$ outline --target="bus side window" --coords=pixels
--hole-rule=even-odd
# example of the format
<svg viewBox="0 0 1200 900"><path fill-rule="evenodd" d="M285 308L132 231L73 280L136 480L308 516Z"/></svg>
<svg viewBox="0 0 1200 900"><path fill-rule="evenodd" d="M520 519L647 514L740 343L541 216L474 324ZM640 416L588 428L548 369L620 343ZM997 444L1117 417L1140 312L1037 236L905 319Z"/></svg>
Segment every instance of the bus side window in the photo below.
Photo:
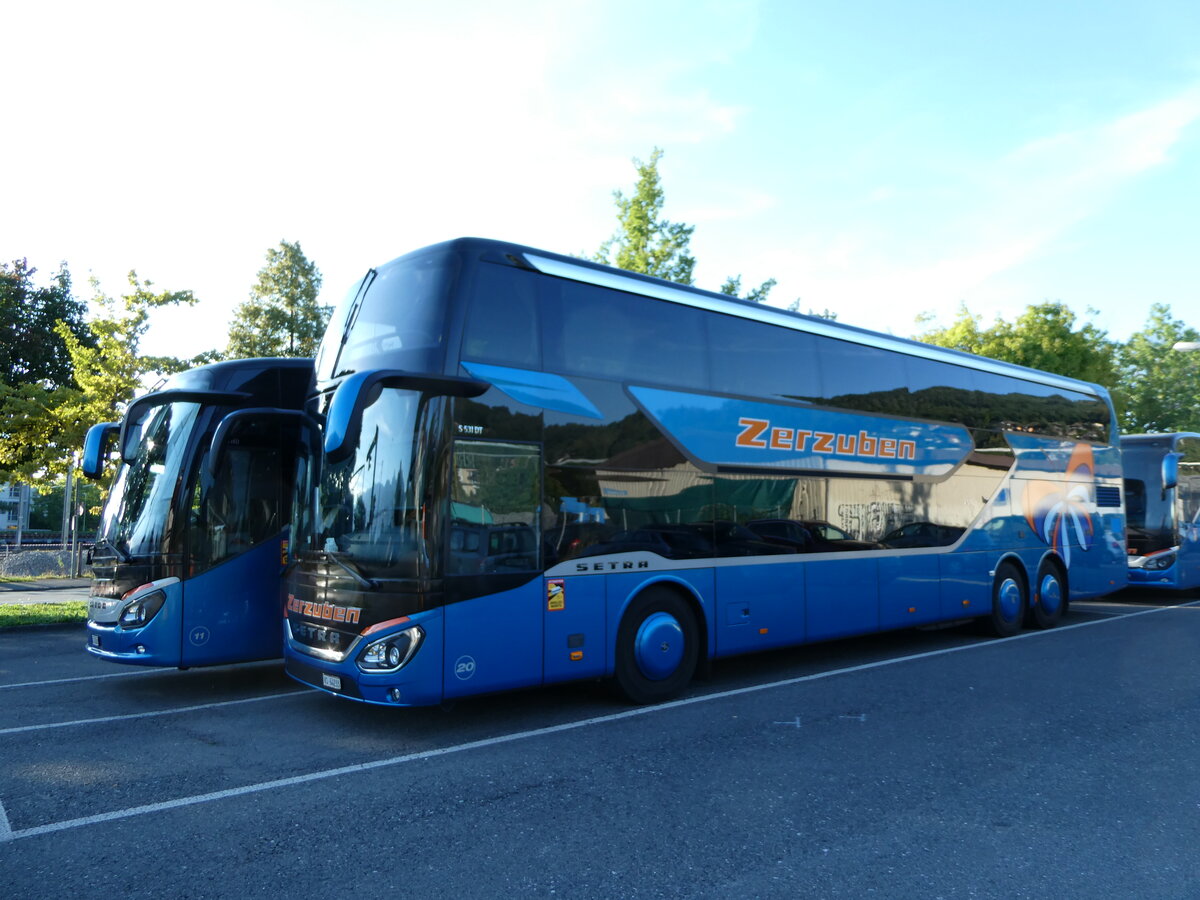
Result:
<svg viewBox="0 0 1200 900"><path fill-rule="evenodd" d="M540 552L541 456L539 447L524 444L462 440L455 443L451 504L450 549L447 560L447 574L494 574L536 571L541 567Z"/></svg>
<svg viewBox="0 0 1200 900"><path fill-rule="evenodd" d="M665 383L681 389L709 389L708 354L702 315L698 309L570 281L546 279L542 344L547 372L643 383Z"/></svg>
<svg viewBox="0 0 1200 900"><path fill-rule="evenodd" d="M533 274L509 267L485 264L480 266L472 291L461 354L464 360L484 362L537 369L541 365L537 300L538 278Z"/></svg>

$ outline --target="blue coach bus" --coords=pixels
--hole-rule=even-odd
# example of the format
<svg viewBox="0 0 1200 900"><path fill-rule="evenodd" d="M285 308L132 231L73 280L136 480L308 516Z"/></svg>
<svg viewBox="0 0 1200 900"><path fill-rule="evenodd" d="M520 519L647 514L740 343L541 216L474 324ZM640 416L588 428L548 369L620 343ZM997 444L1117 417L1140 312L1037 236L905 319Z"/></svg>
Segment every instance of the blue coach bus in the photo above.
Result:
<svg viewBox="0 0 1200 900"><path fill-rule="evenodd" d="M760 305L522 246L462 238L414 252L367 273L336 310L318 354L311 413L324 419L323 454L307 468L295 514L295 563L289 575L284 656L291 677L339 696L372 703L408 705L572 679L610 678L637 704L670 699L715 659L756 650L954 620L977 619L998 636L1059 623L1070 599L1102 595L1126 584L1120 457L1112 405L1103 389L1094 385ZM903 547L882 538L919 521L934 527L906 529Z"/></svg>
<svg viewBox="0 0 1200 900"><path fill-rule="evenodd" d="M132 401L121 423L102 423L89 430L82 469L92 479L103 474L108 438L117 433L121 459L104 508L90 560L94 577L89 603L87 651L99 658L136 665L190 667L278 657L281 653L282 575L286 561L291 499L297 464L306 440L302 408L313 378L312 359L242 359L204 366L170 376L159 390ZM213 437L219 437L219 453L209 455Z"/></svg>
<svg viewBox="0 0 1200 900"><path fill-rule="evenodd" d="M1127 515L1129 586L1164 588L1178 590L1200 587L1200 433L1164 433L1121 436L1120 444L1122 452Z"/></svg>

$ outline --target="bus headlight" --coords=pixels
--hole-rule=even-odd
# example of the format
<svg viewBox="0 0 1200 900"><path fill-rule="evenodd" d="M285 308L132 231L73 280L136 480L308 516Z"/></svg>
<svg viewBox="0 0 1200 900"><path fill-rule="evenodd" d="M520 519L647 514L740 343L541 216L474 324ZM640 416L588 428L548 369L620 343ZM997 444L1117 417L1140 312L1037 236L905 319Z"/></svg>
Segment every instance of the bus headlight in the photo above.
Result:
<svg viewBox="0 0 1200 900"><path fill-rule="evenodd" d="M1152 556L1146 557L1142 569L1159 571L1167 569L1174 565L1176 558L1176 551L1172 550Z"/></svg>
<svg viewBox="0 0 1200 900"><path fill-rule="evenodd" d="M372 673L393 672L401 668L409 662L419 648L424 638L424 631L420 626L414 625L399 632L368 644L357 658L357 665L362 671Z"/></svg>
<svg viewBox="0 0 1200 900"><path fill-rule="evenodd" d="M147 624L159 612L166 600L165 592L159 590L141 596L127 603L122 607L118 619L120 626L127 628L139 628Z"/></svg>

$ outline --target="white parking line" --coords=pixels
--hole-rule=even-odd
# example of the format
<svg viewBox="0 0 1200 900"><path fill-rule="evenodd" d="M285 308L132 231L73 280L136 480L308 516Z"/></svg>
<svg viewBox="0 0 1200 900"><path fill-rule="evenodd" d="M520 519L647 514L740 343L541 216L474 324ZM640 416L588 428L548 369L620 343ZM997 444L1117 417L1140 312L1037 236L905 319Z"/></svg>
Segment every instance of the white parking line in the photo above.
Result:
<svg viewBox="0 0 1200 900"><path fill-rule="evenodd" d="M1102 618L1041 631L1027 631L1007 639L974 643L919 653L710 694L620 712L476 741L264 782L37 826L8 832L7 837L0 831L0 843L160 812L257 793L494 746L615 722L640 716L657 714L683 707L788 686L976 649L994 647L1003 642L1057 635L1071 630L1111 623L1115 618ZM1200 600L1176 607L1158 607L1128 614L1119 618L1129 618L1200 605Z"/></svg>
<svg viewBox="0 0 1200 900"><path fill-rule="evenodd" d="M0 684L0 690L46 686L104 679L161 674L171 674L177 671L174 667L156 666L154 667L137 667L128 670L92 675L9 684ZM279 659L270 659L246 663L224 664L217 666L204 666L205 671L224 670L235 666L242 668L270 665L281 667L282 663Z"/></svg>
<svg viewBox="0 0 1200 900"><path fill-rule="evenodd" d="M10 823L2 803L0 803L0 844L12 839L13 834Z"/></svg>
<svg viewBox="0 0 1200 900"><path fill-rule="evenodd" d="M250 703L311 693L307 688L263 696L227 701L221 701L197 705L121 715L24 726L0 729L0 735L6 735L60 728L149 718Z"/></svg>
<svg viewBox="0 0 1200 900"><path fill-rule="evenodd" d="M0 690L9 689L26 688L70 683L94 680L155 674L162 671L158 669L140 669L138 670L117 672L86 676L79 676L56 679L10 684L0 684Z"/></svg>

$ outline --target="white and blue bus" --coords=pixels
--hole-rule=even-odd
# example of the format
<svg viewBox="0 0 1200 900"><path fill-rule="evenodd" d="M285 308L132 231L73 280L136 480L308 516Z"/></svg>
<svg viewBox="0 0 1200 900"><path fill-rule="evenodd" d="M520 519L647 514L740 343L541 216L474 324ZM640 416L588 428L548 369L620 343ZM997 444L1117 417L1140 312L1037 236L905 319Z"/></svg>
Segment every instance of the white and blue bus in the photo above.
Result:
<svg viewBox="0 0 1200 900"><path fill-rule="evenodd" d="M170 376L160 389L132 401L121 423L102 423L89 429L82 467L84 474L95 479L103 473L109 436L119 433L120 464L113 479L90 558L93 574L87 628L87 652L112 662L185 668L279 657L281 653L283 572L287 559L289 521L298 457L306 451L302 408L313 378L312 359L242 359L203 366ZM215 437L220 451L209 454Z"/></svg>
<svg viewBox="0 0 1200 900"><path fill-rule="evenodd" d="M886 630L975 618L999 636L1059 623L1070 600L1114 592L1126 583L1120 456L1112 406L1105 390L1095 385L751 303L531 248L481 239L461 239L416 251L367 273L336 310L318 354L311 412L324 420L323 454L306 472L295 514L296 561L288 579L285 667L296 680L352 700L403 706L573 679L611 678L633 702L655 702L677 695L699 669L724 656Z"/></svg>
<svg viewBox="0 0 1200 900"><path fill-rule="evenodd" d="M1121 437L1127 517L1129 581L1130 587L1148 587L1180 590L1200 587L1200 433L1174 433L1127 435Z"/></svg>

